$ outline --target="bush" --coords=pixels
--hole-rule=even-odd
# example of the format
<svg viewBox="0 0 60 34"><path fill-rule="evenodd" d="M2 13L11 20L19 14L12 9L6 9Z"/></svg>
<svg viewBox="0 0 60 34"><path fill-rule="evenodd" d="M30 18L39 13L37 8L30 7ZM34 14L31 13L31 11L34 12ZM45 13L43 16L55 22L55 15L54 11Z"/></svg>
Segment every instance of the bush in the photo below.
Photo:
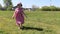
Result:
<svg viewBox="0 0 60 34"><path fill-rule="evenodd" d="M12 10L12 5L11 5L7 7L7 10Z"/></svg>
<svg viewBox="0 0 60 34"><path fill-rule="evenodd" d="M60 8L58 7L57 6L56 11L60 11Z"/></svg>
<svg viewBox="0 0 60 34"><path fill-rule="evenodd" d="M44 6L40 9L43 11L50 11L50 8L48 6Z"/></svg>
<svg viewBox="0 0 60 34"><path fill-rule="evenodd" d="M40 9L43 11L60 11L60 8L53 6L44 6Z"/></svg>

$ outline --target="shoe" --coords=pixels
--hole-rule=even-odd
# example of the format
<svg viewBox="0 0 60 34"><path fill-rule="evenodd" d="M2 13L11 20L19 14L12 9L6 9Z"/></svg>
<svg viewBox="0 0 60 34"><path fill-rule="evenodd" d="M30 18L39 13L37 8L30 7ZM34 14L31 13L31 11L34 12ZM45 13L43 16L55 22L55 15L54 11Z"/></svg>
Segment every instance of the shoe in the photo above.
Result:
<svg viewBox="0 0 60 34"><path fill-rule="evenodd" d="M23 25L22 27L19 28L23 30L24 28L24 27Z"/></svg>

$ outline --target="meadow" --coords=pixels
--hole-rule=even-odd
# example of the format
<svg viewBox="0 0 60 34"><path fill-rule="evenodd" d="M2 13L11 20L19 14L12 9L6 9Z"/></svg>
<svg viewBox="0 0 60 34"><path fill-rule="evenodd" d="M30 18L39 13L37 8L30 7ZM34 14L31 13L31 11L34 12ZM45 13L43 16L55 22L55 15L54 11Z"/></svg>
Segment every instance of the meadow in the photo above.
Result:
<svg viewBox="0 0 60 34"><path fill-rule="evenodd" d="M25 12L27 16L27 19L25 16L25 23L22 25L25 27L22 31L20 28L20 31L16 25L15 20L16 19L12 19L13 11L0 11L0 34L60 34L60 11L32 11L28 12L30 11L25 11Z"/></svg>

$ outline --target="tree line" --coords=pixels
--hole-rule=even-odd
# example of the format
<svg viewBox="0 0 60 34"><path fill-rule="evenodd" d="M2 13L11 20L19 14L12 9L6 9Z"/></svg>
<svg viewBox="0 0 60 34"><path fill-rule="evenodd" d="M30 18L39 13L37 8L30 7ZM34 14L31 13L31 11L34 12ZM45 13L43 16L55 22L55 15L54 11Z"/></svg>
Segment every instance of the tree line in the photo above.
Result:
<svg viewBox="0 0 60 34"><path fill-rule="evenodd" d="M40 8L37 6L36 5L32 5L32 8L29 9L33 10L37 10L42 11L60 11L60 7L52 6L44 6ZM13 5L12 4L12 0L3 0L4 4L4 7L1 6L1 3L0 6L0 10L12 10ZM30 8L28 8L26 8L28 9Z"/></svg>
<svg viewBox="0 0 60 34"><path fill-rule="evenodd" d="M40 8L40 10L45 11L60 11L60 7L52 6L44 6Z"/></svg>

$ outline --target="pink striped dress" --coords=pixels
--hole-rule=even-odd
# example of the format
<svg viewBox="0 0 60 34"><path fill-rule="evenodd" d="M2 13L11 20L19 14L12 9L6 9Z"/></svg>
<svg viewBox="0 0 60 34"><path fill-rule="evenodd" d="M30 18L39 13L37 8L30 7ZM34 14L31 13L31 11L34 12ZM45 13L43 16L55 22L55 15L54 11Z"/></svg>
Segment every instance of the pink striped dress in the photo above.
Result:
<svg viewBox="0 0 60 34"><path fill-rule="evenodd" d="M24 17L23 12L23 8L16 8L15 11L15 13L16 25L23 24L24 22Z"/></svg>

